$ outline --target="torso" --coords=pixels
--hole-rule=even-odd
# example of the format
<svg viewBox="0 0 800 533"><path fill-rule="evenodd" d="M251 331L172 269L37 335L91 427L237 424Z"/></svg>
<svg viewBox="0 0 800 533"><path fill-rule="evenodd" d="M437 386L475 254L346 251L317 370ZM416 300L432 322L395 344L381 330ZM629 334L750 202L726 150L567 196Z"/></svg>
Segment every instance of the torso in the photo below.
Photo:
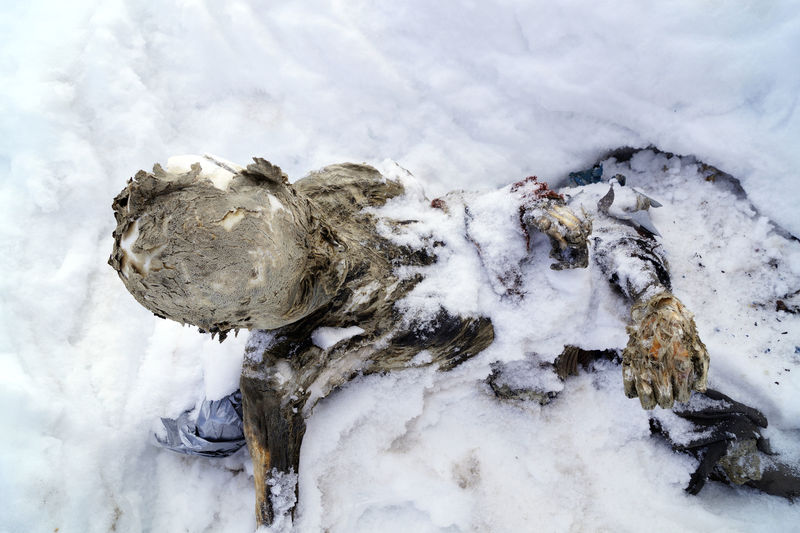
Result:
<svg viewBox="0 0 800 533"><path fill-rule="evenodd" d="M433 318L406 320L394 305L417 285L421 278L417 275L400 279L394 273L398 268L430 265L437 260L431 244L420 249L397 245L376 232L377 216L364 207L379 207L389 199L405 192L401 184L383 177L371 167L347 164L328 167L297 182L294 187L319 206L329 223L349 243L348 252L349 270L343 285L329 305L292 324L271 331L257 330L251 333L247 348L243 377L265 382L284 399L285 405L307 415L317 401L356 375L395 370L411 366L432 365L449 368L478 353L491 344L494 334L491 322L486 317L461 317L441 309ZM338 332L345 337L330 345L317 339L324 334L335 338ZM382 219L381 223L401 226L410 222Z"/></svg>

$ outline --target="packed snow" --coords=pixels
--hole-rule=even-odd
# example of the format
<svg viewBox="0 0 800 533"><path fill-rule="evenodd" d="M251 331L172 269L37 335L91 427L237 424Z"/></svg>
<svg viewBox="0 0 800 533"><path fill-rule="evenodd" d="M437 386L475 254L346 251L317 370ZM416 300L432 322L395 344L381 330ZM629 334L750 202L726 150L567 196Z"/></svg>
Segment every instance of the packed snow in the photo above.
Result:
<svg viewBox="0 0 800 533"><path fill-rule="evenodd" d="M325 350L344 340L364 332L363 329L357 326L353 326L345 328L324 327L316 329L311 335L313 344Z"/></svg>
<svg viewBox="0 0 800 533"><path fill-rule="evenodd" d="M0 448L0 532L255 531L252 471L246 449L223 460L181 456L153 444L162 417L172 417L236 390L247 333L218 342L194 329L157 319L139 306L107 264L114 222L109 203L135 172L178 154L214 153L242 165L259 155L280 166L294 180L331 162L366 162L408 183L408 194L381 209L382 216L416 220L400 238L409 243L435 233L447 244L421 284L400 305L409 314L436 307L492 317L497 339L488 350L449 373L420 368L356 379L321 402L310 416L296 480L300 489L294 521L285 512L273 531L389 532L544 531L792 531L800 521L798 505L750 490L711 483L696 497L682 491L697 462L650 435L647 413L623 394L621 369L608 361L562 383L546 372L516 376L559 394L550 404L499 401L484 382L494 361L550 362L566 343L617 349L626 343L627 306L595 269L551 271L547 238L534 236L531 256L521 269L524 298L504 298L492 272L518 260L526 243L502 205L502 187L532 174L554 185L566 186L568 172L586 169L611 148L655 146L686 158L641 151L630 163L604 162L604 175L619 173L664 206L650 211L670 263L675 294L691 309L711 357L710 386L763 411L771 423L765 433L783 459L800 466L800 315L776 310L776 300L800 289L799 235L800 101L800 5L790 0L653 3L626 1L403 3L339 2L284 3L183 1L151 3L106 1L4 3L0 11L0 269L0 393L6 430ZM462 189L486 222L469 228L474 237L497 247L482 260L465 234L468 221L429 207L429 200ZM740 179L746 197L725 180L707 181L698 162L709 163ZM563 191L588 209L608 184ZM271 487L280 510L291 506L293 475Z"/></svg>
<svg viewBox="0 0 800 533"><path fill-rule="evenodd" d="M218 157L207 154L202 156L189 154L178 156L172 156L167 161L166 169L168 172L179 173L189 172L193 164L199 164L201 169L197 177L210 180L215 187L223 191L227 189L230 182L236 174L236 173L244 169L241 166Z"/></svg>

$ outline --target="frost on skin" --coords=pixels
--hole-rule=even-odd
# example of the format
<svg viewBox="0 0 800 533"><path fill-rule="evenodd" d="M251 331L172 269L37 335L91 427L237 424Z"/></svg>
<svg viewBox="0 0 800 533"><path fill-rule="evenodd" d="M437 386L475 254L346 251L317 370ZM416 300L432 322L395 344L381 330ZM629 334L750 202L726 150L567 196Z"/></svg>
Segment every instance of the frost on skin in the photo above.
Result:
<svg viewBox="0 0 800 533"><path fill-rule="evenodd" d="M298 477L293 468L288 472L282 472L273 468L267 483L270 496L271 505L274 515L272 526L273 530L280 531L287 529L291 526L291 513L297 501L297 496L296 489Z"/></svg>
<svg viewBox="0 0 800 533"><path fill-rule="evenodd" d="M340 342L356 335L363 333L363 329L357 326L352 326L347 328L319 328L312 333L312 343L316 346L324 350L326 350L334 346Z"/></svg>

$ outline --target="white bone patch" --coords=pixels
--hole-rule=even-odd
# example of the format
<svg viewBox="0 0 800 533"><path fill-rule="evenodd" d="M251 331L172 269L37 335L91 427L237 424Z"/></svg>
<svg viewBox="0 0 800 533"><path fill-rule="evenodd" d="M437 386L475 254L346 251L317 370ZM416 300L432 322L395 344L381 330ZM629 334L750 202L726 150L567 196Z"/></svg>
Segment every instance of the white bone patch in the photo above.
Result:
<svg viewBox="0 0 800 533"><path fill-rule="evenodd" d="M138 238L139 234L139 230L138 226L139 222L137 218L126 230L120 240L120 247L122 250L122 261L121 259L122 273L126 279L130 277L130 271L132 267L136 268L141 262L137 256L132 250L132 246Z"/></svg>
<svg viewBox="0 0 800 533"><path fill-rule="evenodd" d="M136 219L127 229L120 240L120 247L122 250L122 258L121 262L122 268L122 273L127 280L130 277L131 269L135 270L143 277L147 275L150 271L153 258L165 247L165 244L145 253L139 254L135 253L132 248L139 236L139 219ZM160 265L156 270L161 269Z"/></svg>
<svg viewBox="0 0 800 533"><path fill-rule="evenodd" d="M241 208L237 208L237 209L230 211L223 217L219 223L226 231L230 231L237 225L245 218L246 210Z"/></svg>

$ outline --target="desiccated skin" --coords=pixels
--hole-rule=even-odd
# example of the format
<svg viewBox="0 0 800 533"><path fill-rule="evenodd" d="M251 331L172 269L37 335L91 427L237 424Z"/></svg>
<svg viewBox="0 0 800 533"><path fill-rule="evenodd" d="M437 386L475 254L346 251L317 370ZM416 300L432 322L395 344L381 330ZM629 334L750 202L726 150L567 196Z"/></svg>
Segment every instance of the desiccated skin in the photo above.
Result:
<svg viewBox="0 0 800 533"><path fill-rule="evenodd" d="M551 269L558 270L569 268L585 268L588 264L588 253L587 240L591 230L591 221L579 218L560 200L547 199L539 202L529 208L523 208L521 220L527 231L536 230L545 234L550 238L552 246L550 256L558 261L550 265Z"/></svg>
<svg viewBox="0 0 800 533"><path fill-rule="evenodd" d="M594 231L591 238L595 261L613 284L631 301L631 322L628 327L629 341L623 353L623 374L625 394L633 399L638 396L644 409L652 409L657 405L666 408L672 407L675 401L686 402L693 391L706 391L709 357L705 346L699 338L692 314L672 293L668 267L660 245L650 232L637 229L634 224L626 225L608 215L608 209L600 204L594 223Z"/></svg>
<svg viewBox="0 0 800 533"><path fill-rule="evenodd" d="M665 290L646 300L636 303L631 310L632 324L628 327L629 341L623 353L623 376L625 392L628 397L639 397L644 409L651 409L657 404L663 408L671 408L675 401L688 402L692 390L705 391L707 386L707 375L709 359L705 346L699 338L692 315L677 298Z"/></svg>
<svg viewBox="0 0 800 533"><path fill-rule="evenodd" d="M222 333L235 328L257 329L248 347L241 379L244 431L254 468L258 524L270 524L274 517L268 482L277 472L297 472L305 419L317 401L356 375L390 371L414 365L434 365L447 370L490 346L495 334L488 318L454 316L442 310L433 317L407 320L393 307L420 279L399 279L393 274L397 266L430 264L436 259L432 248L410 249L396 245L376 233L374 216L363 211L364 207L379 206L405 191L400 183L383 178L375 169L364 165L346 164L329 166L291 185L278 168L259 158L254 163L236 174L224 191L218 188L194 165L189 173L169 173L157 166L153 173L139 172L113 202L118 225L114 233L115 246L110 261L135 299L157 315ZM365 331L325 349L312 344L311 333L321 327L343 328L357 325ZM411 362L424 349L428 355L424 360Z"/></svg>
<svg viewBox="0 0 800 533"><path fill-rule="evenodd" d="M343 284L351 258L346 245L332 230L324 218L318 215L310 201L290 187L284 173L266 161L260 159L235 175L226 190L221 190L210 181L201 177L199 164L186 173L167 173L157 164L151 174L141 170L115 200L113 205L118 224L114 234L115 246L110 261L133 296L156 315L199 326L203 330L223 333L235 328L274 328L300 319L326 304Z"/></svg>
<svg viewBox="0 0 800 533"><path fill-rule="evenodd" d="M512 185L511 192L521 195L520 221L527 237L528 246L530 246L529 234L533 231L540 231L550 238L552 247L550 256L558 261L549 267L555 270L570 268L585 268L588 264L588 251L587 240L591 230L591 221L585 216L581 219L567 207L563 196L553 191L544 182L540 182L534 175Z"/></svg>
<svg viewBox="0 0 800 533"><path fill-rule="evenodd" d="M241 380L244 431L254 468L257 523L268 524L274 520L269 481L279 475L297 473L306 418L319 400L355 376L424 364L447 370L488 347L495 335L488 318L454 316L443 309L434 316L407 319L394 306L420 281L419 277L400 279L394 274L398 267L433 264L437 242L415 250L395 244L376 232L376 217L363 209L378 206L405 192L401 183L384 178L371 166L351 164L331 165L291 185L279 168L260 158L245 169L210 160L229 174L221 182L197 163L180 172L156 166L151 174L140 170L113 202L117 225L110 262L134 298L157 315L222 335L239 328L255 330L248 345ZM637 392L645 408L687 398L689 388L704 388L706 364L695 363L705 353L690 316L674 297L660 294L669 287L666 267L654 241L609 231L610 223L601 224L600 236L590 240L601 267L634 303L634 322L626 358L626 393ZM563 198L533 177L514 185L520 197L520 221L526 231L542 231L550 237L557 268L586 267L591 223L571 211ZM320 328L346 328L357 325L363 331L324 349L312 343L312 333ZM408 221L382 221L397 228ZM687 378L686 362L695 373ZM637 256L631 269L630 254Z"/></svg>

